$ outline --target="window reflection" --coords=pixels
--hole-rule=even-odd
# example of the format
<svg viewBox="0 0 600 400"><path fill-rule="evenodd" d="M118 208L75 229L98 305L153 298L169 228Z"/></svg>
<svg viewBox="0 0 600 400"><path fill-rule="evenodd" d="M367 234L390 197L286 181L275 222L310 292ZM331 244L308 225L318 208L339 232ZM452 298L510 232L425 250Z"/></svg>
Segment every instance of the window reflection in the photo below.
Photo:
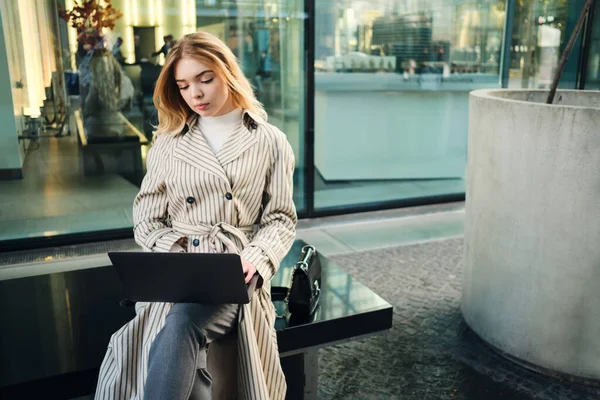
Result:
<svg viewBox="0 0 600 400"><path fill-rule="evenodd" d="M0 68L0 83L12 89L12 104L0 112L0 120L5 128L0 135L0 187L2 208L11 212L0 213L0 241L40 237L49 232L58 235L117 229L130 232L132 221L131 206L144 172L145 157L151 142L153 127L158 121L152 98L156 79L173 44L185 34L201 30L214 34L231 47L255 89L256 95L264 104L272 123L286 133L296 155L295 202L299 212L304 208L303 182L304 82L304 2L261 0L244 1L202 0L114 0L89 3L96 7L111 5L117 12L101 23L93 18L84 24L65 15L75 7L74 0L20 0L0 2L0 62L9 66L9 71Z"/></svg>
<svg viewBox="0 0 600 400"><path fill-rule="evenodd" d="M452 1L409 1L403 2L375 1L367 3L352 1L345 1L334 4L318 3L315 70L326 72L351 72L396 73L403 74L407 77L427 73L438 73L446 76L462 73L485 73L498 74L505 12L504 2L462 2L458 4Z"/></svg>
<svg viewBox="0 0 600 400"><path fill-rule="evenodd" d="M575 21L580 11L575 2L569 2L558 0L543 1L539 0L521 0L516 2L514 25L510 49L510 71L509 88L523 88L542 89L549 88L555 73L562 50L568 40ZM571 53L570 60L574 60L575 64L568 64L562 79L565 87L575 88L578 51L578 45L576 45Z"/></svg>
<svg viewBox="0 0 600 400"><path fill-rule="evenodd" d="M504 1L411 0L397 1L320 1L316 3L315 66L315 208L329 209L362 204L463 194L467 135L468 93L474 89L500 87L500 59L503 42L506 13Z"/></svg>

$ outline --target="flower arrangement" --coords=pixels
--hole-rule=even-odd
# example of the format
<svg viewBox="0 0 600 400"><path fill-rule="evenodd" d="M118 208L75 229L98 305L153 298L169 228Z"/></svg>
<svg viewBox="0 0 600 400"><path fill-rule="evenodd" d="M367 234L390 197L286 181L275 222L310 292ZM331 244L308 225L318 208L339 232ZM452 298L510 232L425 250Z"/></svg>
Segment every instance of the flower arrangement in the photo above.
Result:
<svg viewBox="0 0 600 400"><path fill-rule="evenodd" d="M60 4L58 5L60 17L79 31L83 30L92 29L102 33L102 28L113 29L117 20L123 16L122 12L112 6L112 0L104 0L105 6L101 5L99 0L83 0L80 2L75 0L72 10L63 10Z"/></svg>

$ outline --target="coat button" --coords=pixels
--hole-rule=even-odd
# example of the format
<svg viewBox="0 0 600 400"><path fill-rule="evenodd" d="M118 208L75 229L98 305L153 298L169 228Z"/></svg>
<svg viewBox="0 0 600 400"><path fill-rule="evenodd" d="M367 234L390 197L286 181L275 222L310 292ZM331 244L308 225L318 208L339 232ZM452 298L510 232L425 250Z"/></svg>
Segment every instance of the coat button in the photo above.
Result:
<svg viewBox="0 0 600 400"><path fill-rule="evenodd" d="M229 193L226 193L225 198L228 200L232 200L233 197L231 193L227 192Z"/></svg>
<svg viewBox="0 0 600 400"><path fill-rule="evenodd" d="M190 198L189 196L186 200L188 204L193 204L195 202L195 198L190 196Z"/></svg>
<svg viewBox="0 0 600 400"><path fill-rule="evenodd" d="M195 238L197 239L194 239L192 243L194 245L192 246L198 247L200 243L199 239Z"/></svg>

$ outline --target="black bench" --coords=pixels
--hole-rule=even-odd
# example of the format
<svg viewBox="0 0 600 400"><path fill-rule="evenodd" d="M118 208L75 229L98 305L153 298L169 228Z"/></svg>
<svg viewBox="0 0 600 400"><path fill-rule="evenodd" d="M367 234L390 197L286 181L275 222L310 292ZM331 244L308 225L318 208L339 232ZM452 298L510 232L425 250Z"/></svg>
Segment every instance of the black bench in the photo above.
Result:
<svg viewBox="0 0 600 400"><path fill-rule="evenodd" d="M82 154L84 175L88 176L93 175L118 174L135 185L140 185L144 175L142 155L142 146L148 144L146 137L141 133L119 112L114 112L109 115L103 115L83 118L80 111L74 111L75 122Z"/></svg>
<svg viewBox="0 0 600 400"><path fill-rule="evenodd" d="M43 397L51 392L53 398L72 398L93 393L99 368L109 339L113 332L132 318L132 308L120 308L118 303L124 296L115 271L110 266L0 281L0 320L2 324L0 331L0 399ZM392 306L326 258L322 257L323 272L321 305L312 320L298 325L290 324L285 320L278 320L276 324L279 349L288 386L288 399L316 399L318 371L317 352L318 348L356 339L389 329L392 323ZM297 240L273 281L273 285L288 284L292 266L299 257L304 242Z"/></svg>

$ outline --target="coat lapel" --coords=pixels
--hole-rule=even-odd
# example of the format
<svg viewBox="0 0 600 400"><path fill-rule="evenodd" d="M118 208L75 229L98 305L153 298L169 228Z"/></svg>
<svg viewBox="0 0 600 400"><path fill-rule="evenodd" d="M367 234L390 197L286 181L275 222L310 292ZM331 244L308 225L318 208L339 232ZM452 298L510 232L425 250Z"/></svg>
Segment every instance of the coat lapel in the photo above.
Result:
<svg viewBox="0 0 600 400"><path fill-rule="evenodd" d="M231 134L215 155L203 135L196 127L197 117L191 117L183 131L184 135L179 141L174 151L174 157L191 165L196 168L204 170L228 182L230 182L224 170L224 166L232 162L241 156L246 151L254 145L258 143L254 132L258 127L258 123L261 119L248 111L244 111L243 116L243 123L236 131Z"/></svg>
<svg viewBox="0 0 600 400"><path fill-rule="evenodd" d="M217 152L216 157L222 167L235 160L239 157L247 150L258 142L254 134L243 124L233 133L232 133L223 145Z"/></svg>
<svg viewBox="0 0 600 400"><path fill-rule="evenodd" d="M184 127L184 134L177 144L174 151L174 157L191 165L196 168L206 171L218 177L228 183L229 181L221 165L200 131L195 128L197 119L193 118L186 123L187 131Z"/></svg>

